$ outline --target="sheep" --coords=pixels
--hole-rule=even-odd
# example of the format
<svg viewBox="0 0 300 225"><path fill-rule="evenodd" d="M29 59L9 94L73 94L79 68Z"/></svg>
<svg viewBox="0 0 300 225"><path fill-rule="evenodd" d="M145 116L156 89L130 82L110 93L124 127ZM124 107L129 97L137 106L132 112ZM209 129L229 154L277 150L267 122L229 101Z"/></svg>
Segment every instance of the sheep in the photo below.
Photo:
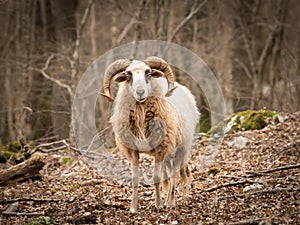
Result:
<svg viewBox="0 0 300 225"><path fill-rule="evenodd" d="M175 189L178 182L184 186L190 185L191 175L188 164L190 158L193 135L198 119L199 115L194 97L186 87L174 81L174 76L171 68L166 61L158 57L152 56L143 61L123 59L120 59L112 63L105 71L103 87L104 93L99 93L110 101L114 102L111 119L113 130L115 134L116 145L131 163L132 171L132 200L130 210L133 213L138 211L139 157L139 153L144 153L154 157L154 164L153 181L155 189L155 206L158 210L164 205L162 200L161 189L167 190L167 195L165 201L166 207L173 207L176 205L175 198ZM115 100L111 95L110 90L110 86L112 79L120 84Z"/></svg>

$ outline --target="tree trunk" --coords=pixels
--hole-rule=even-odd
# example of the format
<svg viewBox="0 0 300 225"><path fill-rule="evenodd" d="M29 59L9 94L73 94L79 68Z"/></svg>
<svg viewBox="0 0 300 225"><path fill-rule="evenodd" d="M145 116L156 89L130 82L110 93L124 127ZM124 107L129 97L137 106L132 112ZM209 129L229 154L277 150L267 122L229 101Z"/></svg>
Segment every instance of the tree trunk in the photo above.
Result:
<svg viewBox="0 0 300 225"><path fill-rule="evenodd" d="M140 0L139 2L139 6L136 12L135 16L137 23L135 24L134 31L134 36L133 40L135 43L133 46L132 53L131 51L130 59L132 59L136 58L136 56L138 49L138 41L141 40L142 34L142 21L143 11L146 4L146 0Z"/></svg>
<svg viewBox="0 0 300 225"><path fill-rule="evenodd" d="M17 90L18 94L17 103L18 110L16 110L15 117L15 124L17 131L17 139L26 139L25 131L26 123L26 118L27 110L26 112L27 99L28 95L30 91L30 84L29 80L30 80L29 68L30 64L31 40L31 7L30 0L25 0L17 3L18 18L17 24L21 25L20 26L20 43L21 44L17 43L17 50L19 53L20 60L22 65L21 69L19 70L20 74L18 81L19 81Z"/></svg>
<svg viewBox="0 0 300 225"><path fill-rule="evenodd" d="M45 154L37 153L35 153L32 157L25 161L21 163L14 166L12 166L4 170L0 171L0 185L2 185L20 182L26 180L30 178L34 178L39 177L41 176L39 172L43 167L45 164L44 159L45 161Z"/></svg>
<svg viewBox="0 0 300 225"><path fill-rule="evenodd" d="M54 0L50 2L51 4L52 19L51 23L54 28L54 30L56 41L56 51L63 55L72 59L73 49L76 38L76 20L75 15L77 4L77 0L70 0L62 1L58 0ZM53 113L52 120L53 121L54 133L60 138L69 138L70 132L71 134L70 127L71 120L70 118L72 99L73 99L66 90L54 84L52 87L53 88L52 103L52 110L55 112L65 112L63 113ZM55 74L56 78L64 83L68 84L69 86L73 85L71 76L73 72L70 67L70 63L66 60L61 60L60 64L58 65L53 64L53 67L58 66L62 68Z"/></svg>
<svg viewBox="0 0 300 225"><path fill-rule="evenodd" d="M261 71L258 71L253 74L253 86L251 100L251 104L250 108L253 109L258 109L258 108L260 104L261 99L262 101L262 91L263 75Z"/></svg>

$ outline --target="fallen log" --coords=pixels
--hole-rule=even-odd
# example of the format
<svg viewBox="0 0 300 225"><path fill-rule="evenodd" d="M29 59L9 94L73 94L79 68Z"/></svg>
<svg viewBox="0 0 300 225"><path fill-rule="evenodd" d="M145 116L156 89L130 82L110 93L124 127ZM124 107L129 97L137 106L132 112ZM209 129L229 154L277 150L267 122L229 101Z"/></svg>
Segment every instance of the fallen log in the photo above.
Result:
<svg viewBox="0 0 300 225"><path fill-rule="evenodd" d="M35 153L27 160L19 164L10 167L1 171L0 172L0 185L4 185L14 183L21 182L30 178L36 178L41 176L39 172L43 167L45 164L44 160L45 158L45 154L37 153Z"/></svg>

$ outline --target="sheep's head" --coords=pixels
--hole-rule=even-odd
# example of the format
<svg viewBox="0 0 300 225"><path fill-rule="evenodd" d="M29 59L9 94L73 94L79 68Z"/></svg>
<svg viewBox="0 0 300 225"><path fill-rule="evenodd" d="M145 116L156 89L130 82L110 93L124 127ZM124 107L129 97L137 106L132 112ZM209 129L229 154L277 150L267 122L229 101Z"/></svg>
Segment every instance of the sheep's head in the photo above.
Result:
<svg viewBox="0 0 300 225"><path fill-rule="evenodd" d="M99 93L103 96L107 97L110 101L114 100L110 93L110 86L112 78L117 82L127 82L130 86L130 88L135 99L139 102L145 101L148 96L149 92L150 79L164 76L168 81L168 91L165 96L170 96L175 89L174 84L174 76L172 71L170 67L163 59L156 57L152 56L143 61L137 61L135 60L131 62L127 59L120 59L112 63L107 69L104 76L104 83L103 87L104 89L104 93Z"/></svg>

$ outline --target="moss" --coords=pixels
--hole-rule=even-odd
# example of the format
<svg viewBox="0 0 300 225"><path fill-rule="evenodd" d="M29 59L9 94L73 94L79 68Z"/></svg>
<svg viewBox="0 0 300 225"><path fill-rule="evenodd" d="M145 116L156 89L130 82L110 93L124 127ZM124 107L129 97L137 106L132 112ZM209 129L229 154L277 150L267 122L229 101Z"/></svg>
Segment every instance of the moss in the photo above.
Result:
<svg viewBox="0 0 300 225"><path fill-rule="evenodd" d="M261 129L265 127L266 125L265 119L265 115L261 113L253 112L249 114L249 118L248 116L245 121L241 124L243 130L248 130Z"/></svg>
<svg viewBox="0 0 300 225"><path fill-rule="evenodd" d="M13 152L18 152L22 149L22 145L23 147L24 145L23 141L11 141L7 146L7 150Z"/></svg>
<svg viewBox="0 0 300 225"><path fill-rule="evenodd" d="M221 169L214 167L212 167L208 169L207 173L210 175L214 175L214 176L221 171L219 170Z"/></svg>
<svg viewBox="0 0 300 225"><path fill-rule="evenodd" d="M0 161L1 163L5 163L10 157L14 155L17 160L23 159L24 157L24 146L27 145L30 147L32 143L27 143L23 140L20 140L16 141L12 141L6 145L0 146Z"/></svg>
<svg viewBox="0 0 300 225"><path fill-rule="evenodd" d="M41 216L37 218L37 220L32 221L26 224L27 225L48 225L48 224L50 225L51 223L51 218L47 216Z"/></svg>
<svg viewBox="0 0 300 225"><path fill-rule="evenodd" d="M206 133L208 137L209 136L213 136L218 133L221 133L223 129L223 128L225 125L225 121L221 121L223 122L219 122L216 126L214 126Z"/></svg>
<svg viewBox="0 0 300 225"><path fill-rule="evenodd" d="M109 152L114 154L115 153L119 152L119 150L116 146L115 148L111 148L108 150Z"/></svg>
<svg viewBox="0 0 300 225"><path fill-rule="evenodd" d="M211 122L210 115L207 111L206 113L201 113L201 116L199 122L199 129L196 130L198 130L202 133L204 133L208 132L211 127Z"/></svg>
<svg viewBox="0 0 300 225"><path fill-rule="evenodd" d="M67 164L69 162L70 158L68 157L63 157L62 160L63 164Z"/></svg>
<svg viewBox="0 0 300 225"><path fill-rule="evenodd" d="M248 110L232 114L223 121L218 124L210 129L207 133L209 135L213 135L217 133L234 133L240 131L241 131L262 129L267 125L266 120L268 118L272 118L277 117L278 113L274 111L268 110L264 108L265 109L257 110Z"/></svg>

